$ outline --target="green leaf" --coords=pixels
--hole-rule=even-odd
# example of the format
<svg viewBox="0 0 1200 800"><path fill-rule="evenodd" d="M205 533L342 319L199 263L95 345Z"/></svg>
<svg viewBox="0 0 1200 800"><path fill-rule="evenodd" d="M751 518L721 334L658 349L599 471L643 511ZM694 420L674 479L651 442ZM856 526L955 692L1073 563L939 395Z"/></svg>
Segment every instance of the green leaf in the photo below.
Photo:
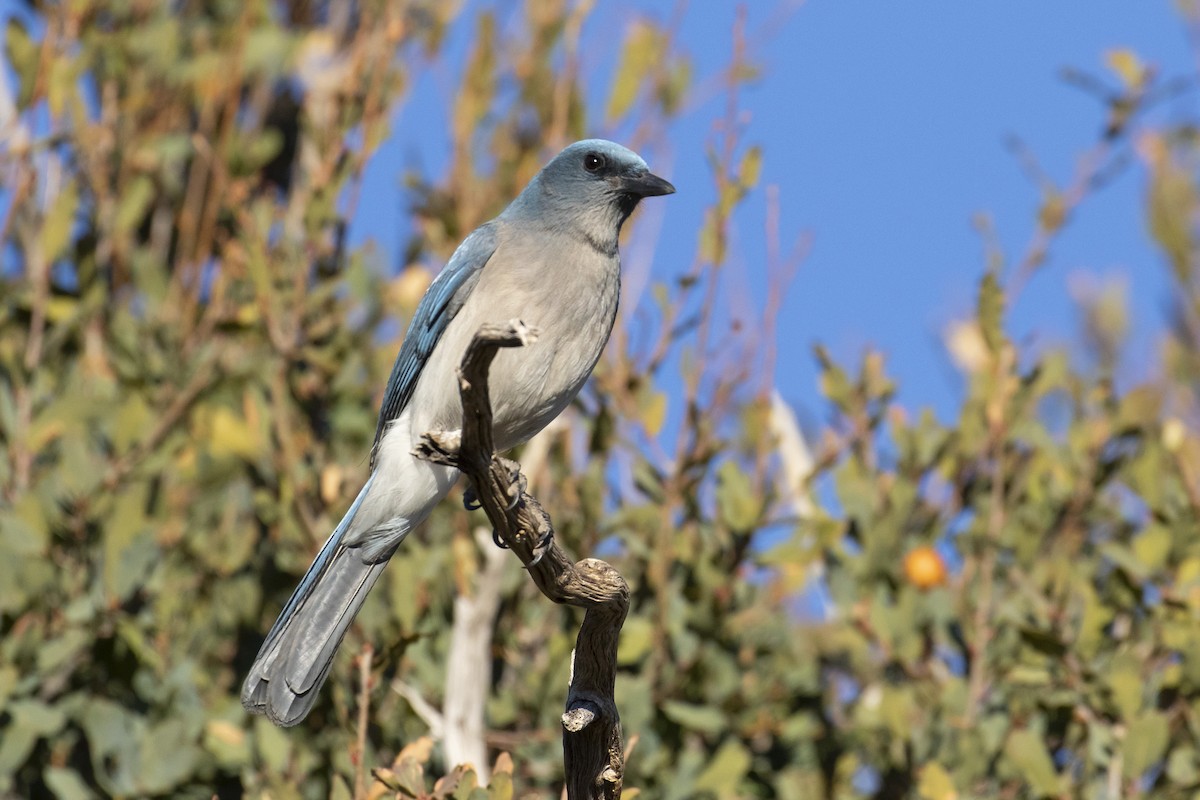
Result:
<svg viewBox="0 0 1200 800"><path fill-rule="evenodd" d="M162 658L156 650L144 631L132 617L120 617L117 622L117 633L120 639L132 652L139 661L149 666L156 672L161 672L164 668Z"/></svg>
<svg viewBox="0 0 1200 800"><path fill-rule="evenodd" d="M76 89L78 75L76 66L72 59L64 55L60 55L51 61L46 87L47 106L51 114L55 117L61 117L73 101L77 98Z"/></svg>
<svg viewBox="0 0 1200 800"><path fill-rule="evenodd" d="M1057 795L1061 789L1061 780L1054 767L1053 762L1042 740L1032 729L1020 729L1011 733L1004 747L1005 757L1037 795L1043 797Z"/></svg>
<svg viewBox="0 0 1200 800"><path fill-rule="evenodd" d="M645 20L635 20L629 27L621 53L617 61L618 67L613 79L606 108L606 117L611 122L617 121L630 110L646 77L662 60L665 41L659 30Z"/></svg>
<svg viewBox="0 0 1200 800"><path fill-rule="evenodd" d="M246 38L243 53L244 60L241 66L247 73L262 73L269 76L280 75L286 66L293 39L287 32L277 27L264 25L256 29Z"/></svg>
<svg viewBox="0 0 1200 800"><path fill-rule="evenodd" d="M9 707L9 712L13 718L12 727L25 727L40 736L50 735L60 730L66 721L65 715L62 709L36 700L19 700L11 703Z"/></svg>
<svg viewBox="0 0 1200 800"><path fill-rule="evenodd" d="M1046 655L1059 660L1067 651L1067 645L1060 637L1056 630L1041 629L1028 625L1024 625L1019 628L1022 641L1040 654Z"/></svg>
<svg viewBox="0 0 1200 800"><path fill-rule="evenodd" d="M426 793L426 783L423 765L414 758L408 757L400 760L390 771L390 776L389 786L404 796L413 798L424 797Z"/></svg>
<svg viewBox="0 0 1200 800"><path fill-rule="evenodd" d="M329 796L329 800L354 800L354 794L344 777L337 775L333 779Z"/></svg>
<svg viewBox="0 0 1200 800"><path fill-rule="evenodd" d="M668 69L666 79L661 82L658 88L658 99L663 110L668 116L675 115L687 95L687 91L692 81L692 65L689 59L681 57L676 59Z"/></svg>
<svg viewBox="0 0 1200 800"><path fill-rule="evenodd" d="M647 619L640 617L632 617L626 621L621 630L620 634L617 659L620 666L634 666L650 651L653 641L655 629L653 624Z"/></svg>
<svg viewBox="0 0 1200 800"><path fill-rule="evenodd" d="M97 778L103 788L110 794L136 794L136 781L133 769L137 756L138 735L144 728L144 723L137 717L113 701L95 698L85 706L80 720L89 744L89 752Z"/></svg>
<svg viewBox="0 0 1200 800"><path fill-rule="evenodd" d="M228 719L212 719L206 722L203 743L205 750L214 755L222 766L229 769L239 769L251 763L251 754L249 738L245 729Z"/></svg>
<svg viewBox="0 0 1200 800"><path fill-rule="evenodd" d="M1068 209L1067 201L1063 194L1054 187L1047 187L1043 194L1043 201L1038 213L1038 222L1046 232L1053 233L1059 230L1066 221Z"/></svg>
<svg viewBox="0 0 1200 800"><path fill-rule="evenodd" d="M1200 779L1200 772L1197 768L1197 753L1193 747L1184 745L1173 748L1168 759L1166 770L1169 780L1176 785L1193 785Z"/></svg>
<svg viewBox="0 0 1200 800"><path fill-rule="evenodd" d="M1133 554L1137 561L1151 573L1156 572L1164 567L1170 554L1172 545L1172 535L1170 530L1160 523L1152 522L1135 538L1132 544Z"/></svg>
<svg viewBox="0 0 1200 800"><path fill-rule="evenodd" d="M13 554L36 556L44 553L49 540L49 521L46 517L40 500L36 494L30 492L20 496L10 511L0 510L0 547Z"/></svg>
<svg viewBox="0 0 1200 800"><path fill-rule="evenodd" d="M664 703L662 709L665 715L674 722L688 729L713 734L718 733L723 730L726 724L726 714L716 707L698 705L671 700Z"/></svg>
<svg viewBox="0 0 1200 800"><path fill-rule="evenodd" d="M23 109L31 102L33 90L37 81L39 61L39 46L30 37L23 24L14 16L9 16L6 27L5 48L7 59L20 81L17 100L18 107Z"/></svg>
<svg viewBox="0 0 1200 800"><path fill-rule="evenodd" d="M112 597L122 601L127 598L149 578L159 557L159 550L149 527L150 521L146 514L150 485L144 481L129 485L116 499L105 529L103 544L103 574L105 591Z"/></svg>
<svg viewBox="0 0 1200 800"><path fill-rule="evenodd" d="M0 735L0 775L9 774L15 771L17 767L24 763L39 739L53 734L59 731L65 723L66 717L62 710L35 700L18 700L10 702L7 709L9 719Z"/></svg>
<svg viewBox="0 0 1200 800"><path fill-rule="evenodd" d="M1172 266L1174 275L1179 283L1186 286L1191 279L1193 242L1192 237L1194 212L1200 203L1200 196L1190 173L1164 152L1158 160L1157 168L1153 170L1149 186L1147 215L1151 234L1166 254Z"/></svg>
<svg viewBox="0 0 1200 800"><path fill-rule="evenodd" d="M491 779L488 785L488 796L493 800L511 800L515 795L515 790L512 775L506 772L499 772L492 775Z"/></svg>
<svg viewBox="0 0 1200 800"><path fill-rule="evenodd" d="M139 739L139 746L136 762L139 788L148 793L155 794L165 793L184 782L193 772L201 756L201 752L194 737L183 719L170 718L146 728Z"/></svg>
<svg viewBox="0 0 1200 800"><path fill-rule="evenodd" d="M725 235L718 217L714 209L710 209L705 212L705 218L700 228L698 248L700 259L706 263L717 264L723 262L726 248Z"/></svg>
<svg viewBox="0 0 1200 800"><path fill-rule="evenodd" d="M114 226L115 232L122 235L128 233L141 223L154 200L156 195L154 181L146 175L138 175L130 182L122 193L118 203Z"/></svg>
<svg viewBox="0 0 1200 800"><path fill-rule="evenodd" d="M824 345L814 345L814 354L821 369L820 382L820 388L825 397L844 412L852 408L854 397L854 388L845 371L832 359Z"/></svg>
<svg viewBox="0 0 1200 800"><path fill-rule="evenodd" d="M668 403L668 399L665 393L646 389L637 394L637 410L639 418L645 428L648 435L652 437L656 436L660 433L665 420Z"/></svg>
<svg viewBox="0 0 1200 800"><path fill-rule="evenodd" d="M985 342L993 353L997 353L1004 342L1003 319L1005 300L1004 291L995 272L988 271L981 280L979 290L977 311L980 329Z"/></svg>
<svg viewBox="0 0 1200 800"><path fill-rule="evenodd" d="M481 791L478 786L478 779L476 773L468 766L463 765L456 768L454 772L435 783L435 790L443 787L443 783L453 782L454 787L453 800L474 800L478 797L477 792ZM486 800L486 791L483 791L483 796Z"/></svg>
<svg viewBox="0 0 1200 800"><path fill-rule="evenodd" d="M645 458L639 458L633 462L632 468L634 484L639 490L656 503L662 502L665 496L664 491L663 477L657 468Z"/></svg>
<svg viewBox="0 0 1200 800"><path fill-rule="evenodd" d="M254 722L254 736L256 748L259 754L270 769L276 772L281 772L285 770L292 751L291 742L284 731L276 727L263 717L257 717Z"/></svg>
<svg viewBox="0 0 1200 800"><path fill-rule="evenodd" d="M98 795L91 790L76 771L61 767L47 767L43 774L44 779L48 787L59 800L90 800Z"/></svg>
<svg viewBox="0 0 1200 800"><path fill-rule="evenodd" d="M41 234L42 254L48 264L58 259L70 240L79 199L77 186L74 180L68 180L55 197L43 223Z"/></svg>
<svg viewBox="0 0 1200 800"><path fill-rule="evenodd" d="M19 676L18 670L12 665L0 666L0 714L4 711L9 699L12 695L17 683Z"/></svg>
<svg viewBox="0 0 1200 800"><path fill-rule="evenodd" d="M739 464L731 460L723 462L718 469L716 496L718 510L722 520L734 532L749 532L754 528L761 514L761 501L754 490L751 480L744 472Z"/></svg>
<svg viewBox="0 0 1200 800"><path fill-rule="evenodd" d="M1149 769L1160 762L1165 755L1170 736L1169 723L1165 715L1157 710L1148 710L1136 718L1128 727L1122 745L1122 750L1124 757L1124 767L1129 776L1137 780Z"/></svg>
<svg viewBox="0 0 1200 800"><path fill-rule="evenodd" d="M1134 719L1142 707L1145 684L1141 661L1136 655L1126 652L1115 657L1109 667L1106 681L1115 707L1119 715L1126 720Z"/></svg>
<svg viewBox="0 0 1200 800"><path fill-rule="evenodd" d="M752 146L745 153L738 167L738 181L744 192L757 186L761 175L763 156L761 146Z"/></svg>
<svg viewBox="0 0 1200 800"><path fill-rule="evenodd" d="M718 797L732 797L737 795L739 785L749 769L751 762L751 755L740 741L734 738L729 738L718 749L707 766L696 779L694 786L696 791L711 791Z"/></svg>
<svg viewBox="0 0 1200 800"><path fill-rule="evenodd" d="M54 671L91 642L89 633L81 629L73 628L67 630L60 636L55 638L44 644L37 654L37 668L40 674Z"/></svg>
<svg viewBox="0 0 1200 800"><path fill-rule="evenodd" d="M952 777L947 770L938 763L932 762L920 768L917 789L918 793L923 800L956 800L959 796Z"/></svg>

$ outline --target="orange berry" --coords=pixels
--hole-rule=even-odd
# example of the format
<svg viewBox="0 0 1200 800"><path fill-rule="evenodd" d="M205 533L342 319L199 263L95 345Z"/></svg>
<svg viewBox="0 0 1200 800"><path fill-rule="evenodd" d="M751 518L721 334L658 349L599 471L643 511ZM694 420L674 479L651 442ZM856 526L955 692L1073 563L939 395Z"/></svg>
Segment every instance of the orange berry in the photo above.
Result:
<svg viewBox="0 0 1200 800"><path fill-rule="evenodd" d="M910 551L904 558L903 565L905 575L909 582L921 590L926 590L945 584L947 577L947 568L944 561L934 548L927 546L921 546Z"/></svg>

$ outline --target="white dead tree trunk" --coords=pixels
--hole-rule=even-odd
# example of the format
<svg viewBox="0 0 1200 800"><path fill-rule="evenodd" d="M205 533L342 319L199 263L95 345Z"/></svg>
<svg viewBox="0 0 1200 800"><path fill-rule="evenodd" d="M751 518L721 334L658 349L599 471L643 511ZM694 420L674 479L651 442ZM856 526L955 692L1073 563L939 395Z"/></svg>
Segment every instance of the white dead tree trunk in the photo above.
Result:
<svg viewBox="0 0 1200 800"><path fill-rule="evenodd" d="M471 764L483 785L489 780L489 761L487 751L485 709L490 687L493 625L501 601L501 585L507 558L503 551L493 546L489 533L482 528L474 531L483 554L483 564L472 587L454 599L453 622L443 697L443 745L448 764Z"/></svg>
<svg viewBox="0 0 1200 800"><path fill-rule="evenodd" d="M490 774L486 732L486 702L491 686L491 670L479 666L491 663L494 625L501 601L501 588L508 557L492 543L490 531L481 527L473 532L482 554L482 566L473 584L455 598L453 612L453 626L447 660L448 665L443 696L443 745L448 764L473 764L481 783L487 783ZM529 443L522 454L523 472L530 477L530 490L534 486L548 458L551 444L562 425L553 423Z"/></svg>

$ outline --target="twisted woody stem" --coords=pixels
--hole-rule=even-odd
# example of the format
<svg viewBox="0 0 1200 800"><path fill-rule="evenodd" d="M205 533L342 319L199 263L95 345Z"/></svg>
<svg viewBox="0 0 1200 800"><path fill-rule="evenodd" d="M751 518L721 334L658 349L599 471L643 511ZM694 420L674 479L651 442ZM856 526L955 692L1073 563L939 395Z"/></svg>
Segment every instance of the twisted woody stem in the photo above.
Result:
<svg viewBox="0 0 1200 800"><path fill-rule="evenodd" d="M629 586L616 569L602 560L587 558L575 563L556 543L551 518L534 497L526 493L518 465L495 454L487 372L499 348L529 346L537 340L537 330L515 320L508 323L482 325L468 347L459 369L459 386L463 409L462 433L426 432L415 453L421 458L456 467L467 476L474 496L494 528L495 539L518 556L541 593L556 603L579 607L586 610L574 652L565 712L562 717L566 787L569 800L614 800L622 795L624 759L620 724L614 693L618 639L629 605Z"/></svg>

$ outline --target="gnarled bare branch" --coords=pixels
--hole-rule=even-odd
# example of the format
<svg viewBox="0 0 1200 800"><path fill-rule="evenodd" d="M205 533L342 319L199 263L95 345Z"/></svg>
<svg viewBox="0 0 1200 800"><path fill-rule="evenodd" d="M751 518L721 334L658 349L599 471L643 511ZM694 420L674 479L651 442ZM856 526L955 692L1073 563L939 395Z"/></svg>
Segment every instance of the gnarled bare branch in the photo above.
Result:
<svg viewBox="0 0 1200 800"><path fill-rule="evenodd" d="M466 351L458 374L463 410L462 434L427 432L416 452L420 457L456 466L467 476L475 495L494 528L497 539L516 554L541 592L556 603L584 608L586 613L576 642L563 724L564 761L568 798L582 800L620 798L622 788L624 761L619 716L614 697L618 636L628 611L629 589L621 574L606 562L588 557L576 563L557 545L550 517L534 497L526 493L516 464L495 455L487 372L499 348L525 346L536 339L537 331L517 320L503 324L482 326Z"/></svg>

